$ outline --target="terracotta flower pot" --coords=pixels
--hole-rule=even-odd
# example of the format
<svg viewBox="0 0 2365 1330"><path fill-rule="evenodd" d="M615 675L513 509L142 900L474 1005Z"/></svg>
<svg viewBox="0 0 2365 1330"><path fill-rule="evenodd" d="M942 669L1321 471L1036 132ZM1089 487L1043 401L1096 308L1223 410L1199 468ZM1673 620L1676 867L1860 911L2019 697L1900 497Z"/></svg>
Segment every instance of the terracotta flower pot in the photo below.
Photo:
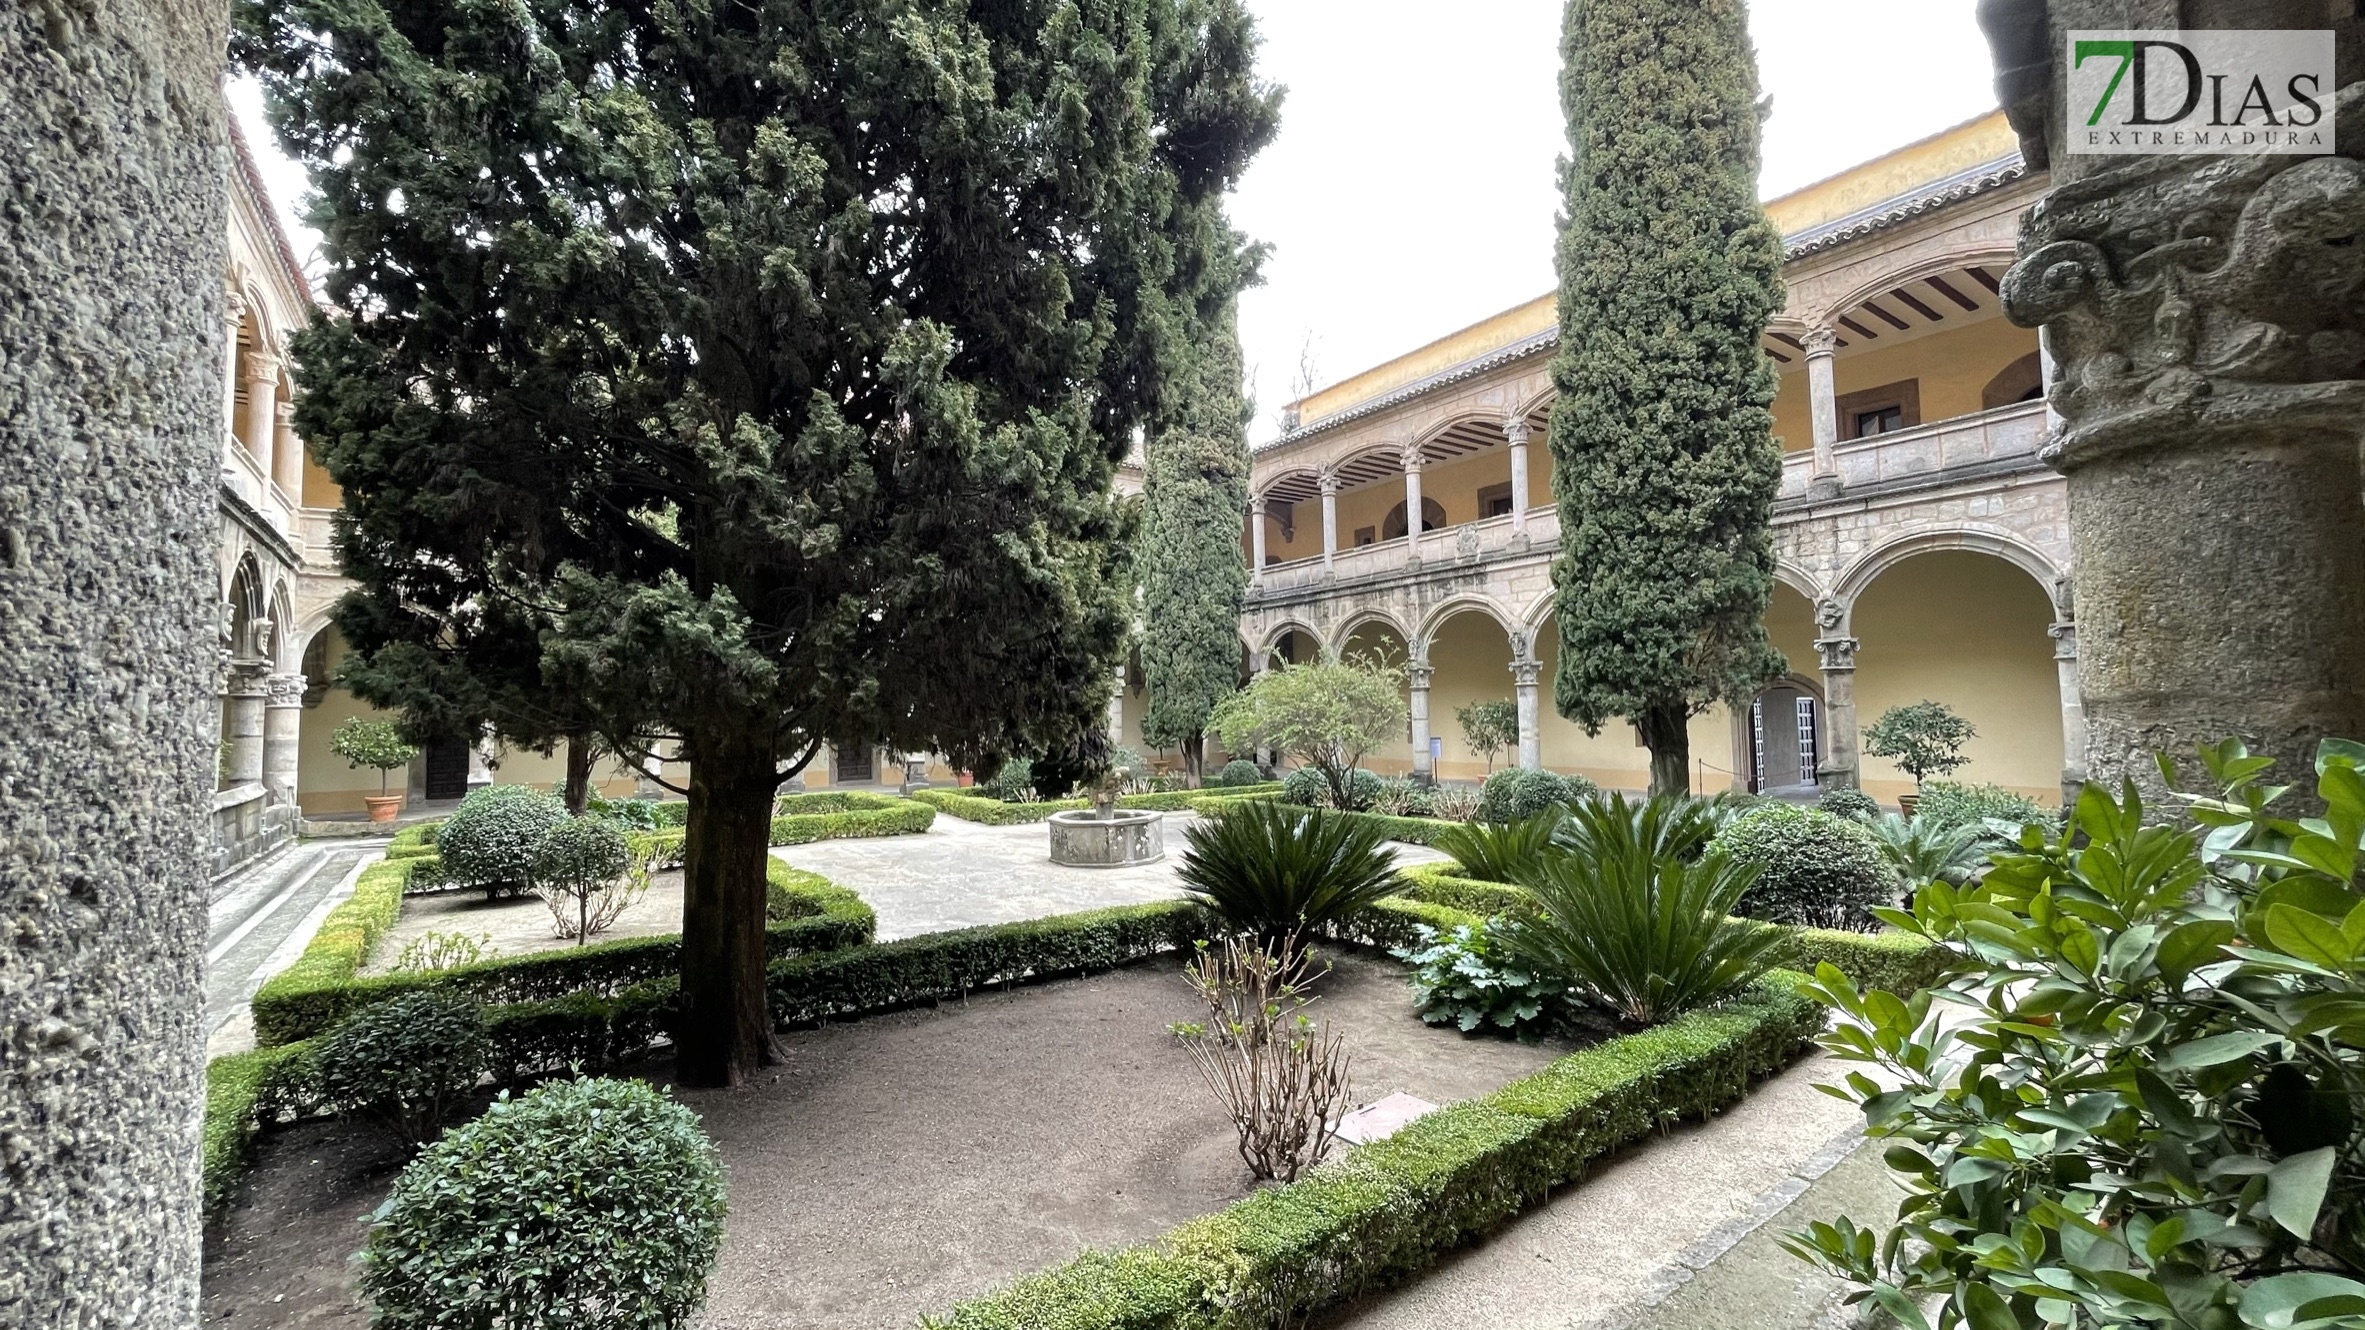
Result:
<svg viewBox="0 0 2365 1330"><path fill-rule="evenodd" d="M1909 821L1914 817L1919 798L1918 794L1901 794L1898 800L1901 813L1904 818Z"/></svg>
<svg viewBox="0 0 2365 1330"><path fill-rule="evenodd" d="M405 802L405 795L365 796L364 800L372 823L390 823L395 821Z"/></svg>

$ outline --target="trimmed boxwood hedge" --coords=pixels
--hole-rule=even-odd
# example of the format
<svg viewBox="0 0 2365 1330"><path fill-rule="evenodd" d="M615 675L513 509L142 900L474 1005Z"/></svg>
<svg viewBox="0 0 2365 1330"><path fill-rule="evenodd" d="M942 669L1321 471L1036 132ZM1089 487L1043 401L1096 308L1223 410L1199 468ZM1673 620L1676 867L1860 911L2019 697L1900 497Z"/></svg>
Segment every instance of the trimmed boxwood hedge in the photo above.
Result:
<svg viewBox="0 0 2365 1330"><path fill-rule="evenodd" d="M1386 1140L1354 1148L1287 1185L1261 1190L1214 1215L1184 1224L1153 1243L1114 1253L1091 1253L923 1323L944 1330L1208 1330L1229 1326L1283 1324L1422 1271L1443 1255L1542 1200L1550 1188L1578 1181L1593 1161L1676 1120L1704 1116L1741 1097L1750 1079L1785 1067L1807 1049L1825 1014L1796 988L1802 977L1777 971L1739 1000L1575 1053L1490 1095L1429 1113Z"/></svg>
<svg viewBox="0 0 2365 1330"><path fill-rule="evenodd" d="M966 821L987 825L1015 825L1045 820L1053 813L1091 808L1092 801L1084 798L1010 803L954 789L928 789L912 790L910 797ZM1271 798L1280 791L1278 781L1251 787L1230 787L1217 790L1178 790L1122 795L1116 800L1119 808L1174 812L1183 811L1204 812L1209 807L1245 798Z"/></svg>
<svg viewBox="0 0 2365 1330"><path fill-rule="evenodd" d="M394 835L384 853L387 859L396 859L435 855L437 851L437 835L442 824L441 819L411 824L400 829Z"/></svg>
<svg viewBox="0 0 2365 1330"><path fill-rule="evenodd" d="M614 998L631 987L679 973L679 934L629 939L499 958L428 974L358 976L357 972L398 914L403 885L414 868L431 860L389 860L363 870L352 897L333 909L298 961L263 985L251 1001L258 1045L267 1047L310 1038L363 1006L430 987L450 987L489 1005ZM768 861L768 945L774 957L864 945L875 935L875 913L852 892L775 859Z"/></svg>

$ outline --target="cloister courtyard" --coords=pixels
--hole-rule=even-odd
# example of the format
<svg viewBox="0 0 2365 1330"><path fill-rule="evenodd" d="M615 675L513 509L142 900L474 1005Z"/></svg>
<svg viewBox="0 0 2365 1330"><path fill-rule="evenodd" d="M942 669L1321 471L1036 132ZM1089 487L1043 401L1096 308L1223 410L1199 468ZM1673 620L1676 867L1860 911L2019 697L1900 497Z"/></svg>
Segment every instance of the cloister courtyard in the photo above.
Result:
<svg viewBox="0 0 2365 1330"><path fill-rule="evenodd" d="M0 11L0 1330L2365 1330L2365 9L2352 0L1577 0L1434 13L1396 0L766 0L639 7L607 0L85 0Z"/></svg>

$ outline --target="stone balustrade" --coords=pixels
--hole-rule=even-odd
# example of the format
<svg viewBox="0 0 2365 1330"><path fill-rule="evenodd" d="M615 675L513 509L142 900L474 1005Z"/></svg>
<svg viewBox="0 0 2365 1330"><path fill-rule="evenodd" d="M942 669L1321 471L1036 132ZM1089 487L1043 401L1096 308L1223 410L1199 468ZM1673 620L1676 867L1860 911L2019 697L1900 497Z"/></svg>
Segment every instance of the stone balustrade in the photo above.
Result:
<svg viewBox="0 0 2365 1330"><path fill-rule="evenodd" d="M2047 432L2046 407L2042 401L2016 404L1834 445L1833 451L1841 490L1908 487L1925 478L1931 484L1942 484L1964 473L2018 463L2034 466ZM1815 476L1815 458L1810 450L1787 455L1778 501L1806 500Z"/></svg>

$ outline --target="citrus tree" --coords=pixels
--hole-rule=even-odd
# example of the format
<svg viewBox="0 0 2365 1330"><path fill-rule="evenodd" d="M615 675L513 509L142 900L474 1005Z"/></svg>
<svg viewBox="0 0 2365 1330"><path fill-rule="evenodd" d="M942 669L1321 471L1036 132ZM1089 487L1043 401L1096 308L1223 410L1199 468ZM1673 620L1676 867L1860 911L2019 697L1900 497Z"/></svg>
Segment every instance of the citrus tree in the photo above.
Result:
<svg viewBox="0 0 2365 1330"><path fill-rule="evenodd" d="M406 766L417 756L417 749L403 739L392 721L357 717L347 719L331 734L330 747L334 754L345 759L352 768L371 767L381 772L381 794L386 794L387 774L393 769Z"/></svg>
<svg viewBox="0 0 2365 1330"><path fill-rule="evenodd" d="M1356 806L1350 787L1351 775L1370 751L1405 737L1409 720L1400 672L1371 661L1327 658L1268 670L1217 707L1209 723L1227 750L1240 753L1258 747L1270 747L1320 772L1340 808Z"/></svg>

